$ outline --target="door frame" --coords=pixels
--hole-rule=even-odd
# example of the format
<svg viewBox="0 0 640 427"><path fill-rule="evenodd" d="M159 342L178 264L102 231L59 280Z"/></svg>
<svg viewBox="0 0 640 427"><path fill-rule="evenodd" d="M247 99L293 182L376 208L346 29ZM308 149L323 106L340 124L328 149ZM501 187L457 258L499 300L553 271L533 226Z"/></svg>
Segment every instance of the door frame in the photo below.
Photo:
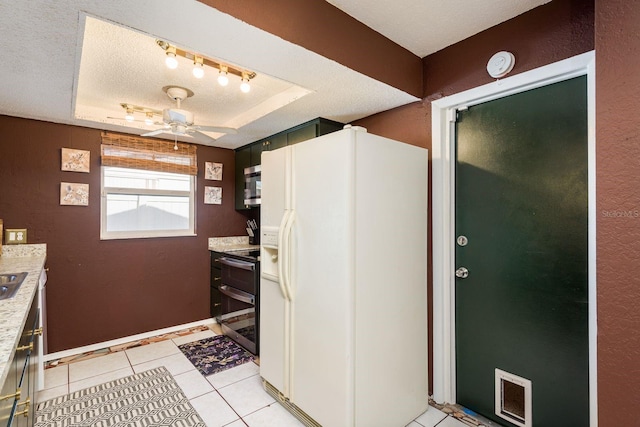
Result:
<svg viewBox="0 0 640 427"><path fill-rule="evenodd" d="M597 388L596 255L596 187L595 148L595 52L591 51L567 59L446 97L432 102L432 179L433 257L433 372L434 401L442 403L456 403L455 304L455 284L453 272L455 268L455 226L454 217L455 167L454 120L456 110L583 75L587 75L588 153L588 289L589 377L590 427L597 427Z"/></svg>

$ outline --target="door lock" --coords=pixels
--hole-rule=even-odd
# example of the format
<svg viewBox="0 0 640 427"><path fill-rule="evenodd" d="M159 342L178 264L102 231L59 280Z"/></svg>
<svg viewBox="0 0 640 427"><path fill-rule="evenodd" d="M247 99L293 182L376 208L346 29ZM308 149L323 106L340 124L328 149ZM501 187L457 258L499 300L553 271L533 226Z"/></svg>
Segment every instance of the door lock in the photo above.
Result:
<svg viewBox="0 0 640 427"><path fill-rule="evenodd" d="M455 275L457 278L461 278L463 279L468 277L469 273L468 269L464 267L460 267L455 271Z"/></svg>
<svg viewBox="0 0 640 427"><path fill-rule="evenodd" d="M466 246L468 243L468 239L466 236L462 235L460 235L459 237L458 235L457 241L456 239L458 245L462 247Z"/></svg>

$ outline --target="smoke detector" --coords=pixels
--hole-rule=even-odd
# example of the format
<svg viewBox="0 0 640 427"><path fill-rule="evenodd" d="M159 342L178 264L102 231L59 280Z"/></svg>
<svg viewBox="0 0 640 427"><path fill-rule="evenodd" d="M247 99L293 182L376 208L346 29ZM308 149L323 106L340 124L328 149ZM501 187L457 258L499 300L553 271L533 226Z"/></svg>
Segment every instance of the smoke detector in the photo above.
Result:
<svg viewBox="0 0 640 427"><path fill-rule="evenodd" d="M492 78L501 78L505 76L510 72L511 72L515 64L515 57L512 53L505 51L500 51L491 57L487 64L487 71Z"/></svg>

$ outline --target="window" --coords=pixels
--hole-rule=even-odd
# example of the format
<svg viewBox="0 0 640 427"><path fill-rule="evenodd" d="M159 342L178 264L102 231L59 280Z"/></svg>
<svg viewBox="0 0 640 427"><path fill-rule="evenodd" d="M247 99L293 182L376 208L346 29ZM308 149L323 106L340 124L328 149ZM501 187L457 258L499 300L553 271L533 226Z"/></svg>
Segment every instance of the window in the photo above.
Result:
<svg viewBox="0 0 640 427"><path fill-rule="evenodd" d="M104 166L102 170L102 221L101 239L194 235L194 177L188 175Z"/></svg>
<svg viewBox="0 0 640 427"><path fill-rule="evenodd" d="M148 140L143 138L104 133L102 149L101 239L141 238L195 235L195 202L196 170L195 147L188 144L175 144L180 148L174 151L174 144L163 141Z"/></svg>

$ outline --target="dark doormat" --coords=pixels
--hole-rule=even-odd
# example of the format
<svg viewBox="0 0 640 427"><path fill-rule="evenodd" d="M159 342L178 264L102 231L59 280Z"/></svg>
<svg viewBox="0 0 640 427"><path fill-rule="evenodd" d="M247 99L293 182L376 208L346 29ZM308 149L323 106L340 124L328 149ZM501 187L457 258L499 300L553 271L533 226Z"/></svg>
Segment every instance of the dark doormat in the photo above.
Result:
<svg viewBox="0 0 640 427"><path fill-rule="evenodd" d="M211 375L254 360L254 356L225 335L218 335L216 336L207 338L178 346L193 365L205 376Z"/></svg>

